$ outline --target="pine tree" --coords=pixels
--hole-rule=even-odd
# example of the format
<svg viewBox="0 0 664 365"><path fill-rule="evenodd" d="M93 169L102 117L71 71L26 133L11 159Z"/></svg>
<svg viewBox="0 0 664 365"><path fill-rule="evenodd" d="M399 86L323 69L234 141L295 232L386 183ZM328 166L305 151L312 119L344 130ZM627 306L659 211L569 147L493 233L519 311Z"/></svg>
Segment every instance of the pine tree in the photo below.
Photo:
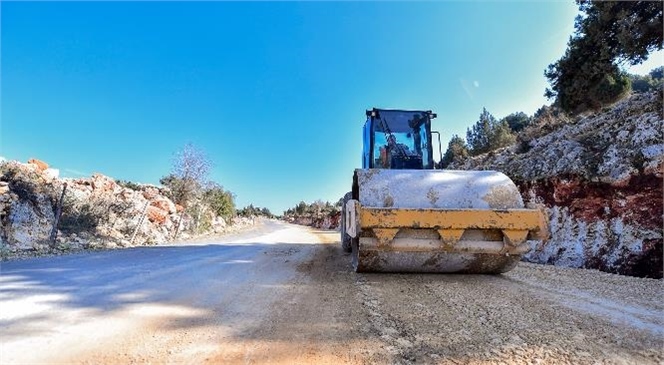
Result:
<svg viewBox="0 0 664 365"><path fill-rule="evenodd" d="M575 35L569 39L567 50L562 58L550 65L544 72L551 86L546 89L545 96L555 99L557 105L567 112L577 113L590 109L596 109L618 100L627 94L631 88L629 77L620 71L619 65L625 63L638 64L647 59L650 52L662 48L664 38L663 11L663 3L658 1L600 1L576 0L580 10L584 15L575 19Z"/></svg>
<svg viewBox="0 0 664 365"><path fill-rule="evenodd" d="M467 148L465 140L457 135L453 135L451 139L448 144L448 147L442 159L441 163L443 168L447 167L453 162L459 162L465 160L469 155L468 148Z"/></svg>

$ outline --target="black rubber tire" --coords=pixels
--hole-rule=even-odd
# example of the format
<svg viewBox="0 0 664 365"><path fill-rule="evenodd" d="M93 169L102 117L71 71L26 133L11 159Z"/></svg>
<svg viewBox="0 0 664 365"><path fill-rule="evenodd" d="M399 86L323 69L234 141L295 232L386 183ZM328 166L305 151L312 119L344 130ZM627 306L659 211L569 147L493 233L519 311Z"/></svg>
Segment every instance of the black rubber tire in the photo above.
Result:
<svg viewBox="0 0 664 365"><path fill-rule="evenodd" d="M343 200L343 204L341 208L341 215L340 228L341 238L342 250L346 253L352 252L351 241L351 237L346 234L345 224L346 222L346 217L345 206L347 201L351 199L351 192L345 194Z"/></svg>
<svg viewBox="0 0 664 365"><path fill-rule="evenodd" d="M360 268L359 255L359 238L352 238L350 239L351 251L351 263L354 271L357 272L361 272L363 271L361 267Z"/></svg>

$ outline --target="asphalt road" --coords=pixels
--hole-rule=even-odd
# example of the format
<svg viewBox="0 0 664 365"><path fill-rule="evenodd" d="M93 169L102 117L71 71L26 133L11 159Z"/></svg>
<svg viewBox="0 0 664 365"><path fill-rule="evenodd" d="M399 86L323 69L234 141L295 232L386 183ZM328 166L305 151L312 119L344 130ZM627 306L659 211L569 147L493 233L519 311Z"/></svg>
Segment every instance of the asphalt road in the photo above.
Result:
<svg viewBox="0 0 664 365"><path fill-rule="evenodd" d="M207 241L6 262L0 265L0 364L56 363L113 364L142 363L311 364L407 364L582 363L655 364L664 362L664 285L662 280L633 278L592 271L520 263L516 270L498 276L409 274L356 274L351 270L349 257L341 252L337 234L269 221L252 231Z"/></svg>

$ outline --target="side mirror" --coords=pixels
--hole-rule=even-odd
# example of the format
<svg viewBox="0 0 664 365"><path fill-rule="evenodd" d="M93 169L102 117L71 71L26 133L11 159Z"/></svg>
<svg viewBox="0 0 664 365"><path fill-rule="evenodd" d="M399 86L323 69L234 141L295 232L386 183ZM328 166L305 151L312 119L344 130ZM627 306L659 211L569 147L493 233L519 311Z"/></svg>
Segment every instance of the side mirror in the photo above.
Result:
<svg viewBox="0 0 664 365"><path fill-rule="evenodd" d="M440 133L437 131L431 131L431 134L434 135L434 134L437 135L438 144L439 150L440 161L438 162L439 164L442 163L442 157L443 159L442 150L442 146L440 137ZM434 163L434 169L436 165L436 164L435 160Z"/></svg>

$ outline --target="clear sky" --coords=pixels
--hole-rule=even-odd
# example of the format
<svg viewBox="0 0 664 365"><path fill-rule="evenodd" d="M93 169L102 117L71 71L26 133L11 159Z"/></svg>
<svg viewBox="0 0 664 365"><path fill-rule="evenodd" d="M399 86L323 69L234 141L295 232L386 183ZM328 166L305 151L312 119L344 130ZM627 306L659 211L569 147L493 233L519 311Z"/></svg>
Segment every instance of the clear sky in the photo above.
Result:
<svg viewBox="0 0 664 365"><path fill-rule="evenodd" d="M301 201L338 200L350 187L353 168L360 167L361 131L366 108L431 109L439 113L433 127L443 133L443 150L452 133L462 135L477 119L484 106L498 118L519 110L531 114L547 101L542 95L547 84L542 71L563 54L578 10L572 1L544 2L492 2L424 2L420 3L368 2L231 2L165 3L137 2L1 3L1 89L0 156L25 161L33 156L47 162L66 176L84 176L96 171L120 179L156 184L169 171L173 154L189 141L205 151L214 163L211 178L236 194L239 207L252 203L279 213Z"/></svg>

